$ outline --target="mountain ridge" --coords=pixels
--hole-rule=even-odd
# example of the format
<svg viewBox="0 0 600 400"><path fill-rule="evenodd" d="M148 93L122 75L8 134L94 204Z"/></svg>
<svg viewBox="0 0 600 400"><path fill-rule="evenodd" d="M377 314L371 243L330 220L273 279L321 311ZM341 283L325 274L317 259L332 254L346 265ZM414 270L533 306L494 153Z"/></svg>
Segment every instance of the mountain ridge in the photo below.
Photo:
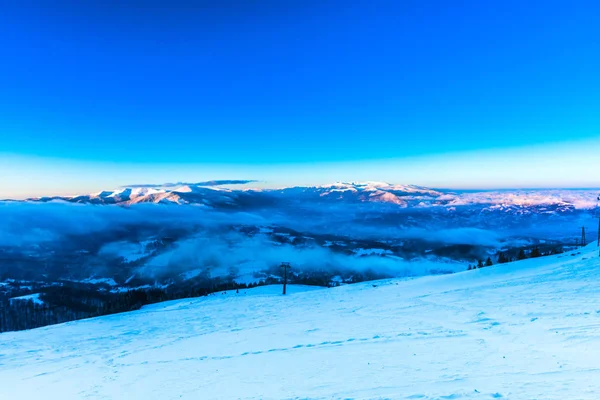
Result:
<svg viewBox="0 0 600 400"><path fill-rule="evenodd" d="M295 186L279 188L234 188L210 185L186 184L179 186L173 185L166 187L133 186L87 194L64 196L35 197L16 201L33 202L63 201L73 203L126 206L143 203L182 205L199 205L212 206L225 205L242 207L245 202L251 201L259 205L261 201L303 200L366 203L386 203L402 207L455 206L469 204L488 204L492 206L522 206L526 207L548 205L560 207L572 207L576 209L591 209L597 206L597 189L518 189L514 190L456 191L436 189L416 185L392 184L385 182L366 181L368 182L338 182L326 185L304 186Z"/></svg>

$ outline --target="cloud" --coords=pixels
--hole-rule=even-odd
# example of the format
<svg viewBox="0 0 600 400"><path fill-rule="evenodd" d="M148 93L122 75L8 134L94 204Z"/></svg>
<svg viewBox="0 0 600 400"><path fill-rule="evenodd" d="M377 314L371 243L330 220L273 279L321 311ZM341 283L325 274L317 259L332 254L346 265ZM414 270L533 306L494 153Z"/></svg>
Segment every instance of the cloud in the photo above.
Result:
<svg viewBox="0 0 600 400"><path fill-rule="evenodd" d="M257 235L249 237L236 232L229 232L221 236L198 235L180 242L169 252L163 253L138 269L137 273L152 279L160 279L192 270L210 270L211 276L227 276L232 266L236 269L240 275L258 273L278 265L283 261L290 261L294 271L326 271L338 273L374 271L383 276L412 276L429 274L438 270L455 271L464 270L464 264L450 261L445 262L422 259L417 261L407 261L397 257L362 257L352 254L335 252L328 248L314 245L298 246L287 244L275 243L267 235Z"/></svg>
<svg viewBox="0 0 600 400"><path fill-rule="evenodd" d="M307 233L321 234L331 231L323 222L321 227L304 223L294 214L285 216L283 212L274 218L268 213L263 214L231 211L223 212L200 206L174 206L155 204L142 204L126 208L113 205L75 204L57 201L47 203L0 202L0 246L24 249L24 255L33 248L41 248L63 257L85 250L93 259L95 272L114 271L114 258L140 259L140 242L153 238L172 238L176 241L139 265L139 275L148 278L160 278L173 277L187 271L210 268L212 276L227 275L230 267L235 267L242 273L252 273L267 269L285 260L292 262L297 271L317 270L340 271L363 271L372 270L388 276L422 275L437 269L461 269L458 264L445 266L424 260L417 263L405 261L398 257L387 258L375 256L363 257L322 247L311 241L304 245L281 243L268 234L258 233L253 227L250 234L243 227L292 226ZM349 223L343 234L358 237L373 233L358 223L352 231Z"/></svg>
<svg viewBox="0 0 600 400"><path fill-rule="evenodd" d="M167 183L161 184L135 184L122 186L121 188L128 188L132 187L141 188L170 188L182 186L212 186L235 185L242 185L251 183L258 182L257 180L214 180L210 181L205 181L192 183L188 182Z"/></svg>
<svg viewBox="0 0 600 400"><path fill-rule="evenodd" d="M69 240L79 236L94 236L98 242L106 237L115 237L122 233L134 237L138 231L139 240L148 234L175 231L191 231L199 229L208 229L239 224L266 224L265 220L258 215L242 212L218 212L198 206L173 207L168 205L142 204L127 208L113 205L94 205L52 201L47 203L27 202L0 202L0 246L16 246L61 240Z"/></svg>
<svg viewBox="0 0 600 400"><path fill-rule="evenodd" d="M226 275L229 268L235 267L245 274L266 269L282 261L289 261L302 270L318 269L364 271L370 269L394 276L421 275L437 269L460 269L457 264L441 265L434 261L423 259L413 262L396 257L358 256L350 252L352 246L368 249L380 246L400 246L406 241L408 247L396 251L396 255L412 258L432 249L448 245L465 245L501 248L532 237L547 239L573 232L575 228L594 222L588 213L570 212L549 217L544 214L528 215L513 215L502 212L481 214L476 206L459 206L451 213L444 209L403 209L379 203L341 204L302 202L283 202L244 211L229 208L217 209L200 205L137 204L127 207L70 203L61 201L45 202L0 202L0 254L22 254L24 258L37 254L33 249L40 248L39 254L55 254L66 259L82 250L94 257L98 270L114 271L114 261L124 253L137 254L142 242L154 239L167 239L168 244L157 254L136 264L141 275L148 277L174 276L183 272L208 268L215 274ZM321 247L319 243L329 242L341 240L349 247L338 248ZM313 239L291 242L280 240L282 233L301 238L305 236ZM256 229L261 227L275 228L276 235L268 233L270 229Z"/></svg>

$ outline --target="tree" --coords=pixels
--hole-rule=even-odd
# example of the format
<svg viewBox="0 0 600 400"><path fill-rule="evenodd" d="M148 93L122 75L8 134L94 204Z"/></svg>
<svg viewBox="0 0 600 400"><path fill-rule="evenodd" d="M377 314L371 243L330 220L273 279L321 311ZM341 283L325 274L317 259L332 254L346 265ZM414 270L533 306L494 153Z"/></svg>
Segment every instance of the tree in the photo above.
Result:
<svg viewBox="0 0 600 400"><path fill-rule="evenodd" d="M483 260L478 260L477 268L483 268L484 266L483 262L481 261Z"/></svg>
<svg viewBox="0 0 600 400"><path fill-rule="evenodd" d="M518 254L517 256L517 260L522 260L527 259L527 257L523 249L521 249Z"/></svg>
<svg viewBox="0 0 600 400"><path fill-rule="evenodd" d="M509 260L507 256L504 253L500 252L498 256L498 258L497 262L500 264L506 263L510 261Z"/></svg>
<svg viewBox="0 0 600 400"><path fill-rule="evenodd" d="M486 261L485 266L488 267L493 265L493 263L490 257L488 257Z"/></svg>
<svg viewBox="0 0 600 400"><path fill-rule="evenodd" d="M541 257L542 255L538 247L535 247L532 251L530 257L533 258Z"/></svg>

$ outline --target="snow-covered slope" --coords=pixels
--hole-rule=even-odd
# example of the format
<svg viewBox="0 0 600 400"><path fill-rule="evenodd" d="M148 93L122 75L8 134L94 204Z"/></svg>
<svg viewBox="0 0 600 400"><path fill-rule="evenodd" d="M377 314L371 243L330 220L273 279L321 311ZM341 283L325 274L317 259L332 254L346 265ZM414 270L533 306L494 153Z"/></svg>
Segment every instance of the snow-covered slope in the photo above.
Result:
<svg viewBox="0 0 600 400"><path fill-rule="evenodd" d="M3 398L34 399L233 399L336 398L445 399L598 399L600 370L600 259L594 244L581 251L455 274L404 280L388 280L280 295L280 287L177 301L150 306L139 311L20 332L0 334L0 382Z"/></svg>

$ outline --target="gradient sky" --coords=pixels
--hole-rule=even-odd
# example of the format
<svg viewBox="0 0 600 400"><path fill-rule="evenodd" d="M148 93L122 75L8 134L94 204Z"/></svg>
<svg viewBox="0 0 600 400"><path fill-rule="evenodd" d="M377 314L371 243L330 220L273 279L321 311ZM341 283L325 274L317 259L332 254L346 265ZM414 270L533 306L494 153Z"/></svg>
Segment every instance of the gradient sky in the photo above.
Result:
<svg viewBox="0 0 600 400"><path fill-rule="evenodd" d="M455 188L530 187L600 187L600 3L593 1L454 1L232 1L21 1L3 3L0 25L0 198L100 191L127 184L220 179L258 179L266 186L327 183L338 180L378 180Z"/></svg>

